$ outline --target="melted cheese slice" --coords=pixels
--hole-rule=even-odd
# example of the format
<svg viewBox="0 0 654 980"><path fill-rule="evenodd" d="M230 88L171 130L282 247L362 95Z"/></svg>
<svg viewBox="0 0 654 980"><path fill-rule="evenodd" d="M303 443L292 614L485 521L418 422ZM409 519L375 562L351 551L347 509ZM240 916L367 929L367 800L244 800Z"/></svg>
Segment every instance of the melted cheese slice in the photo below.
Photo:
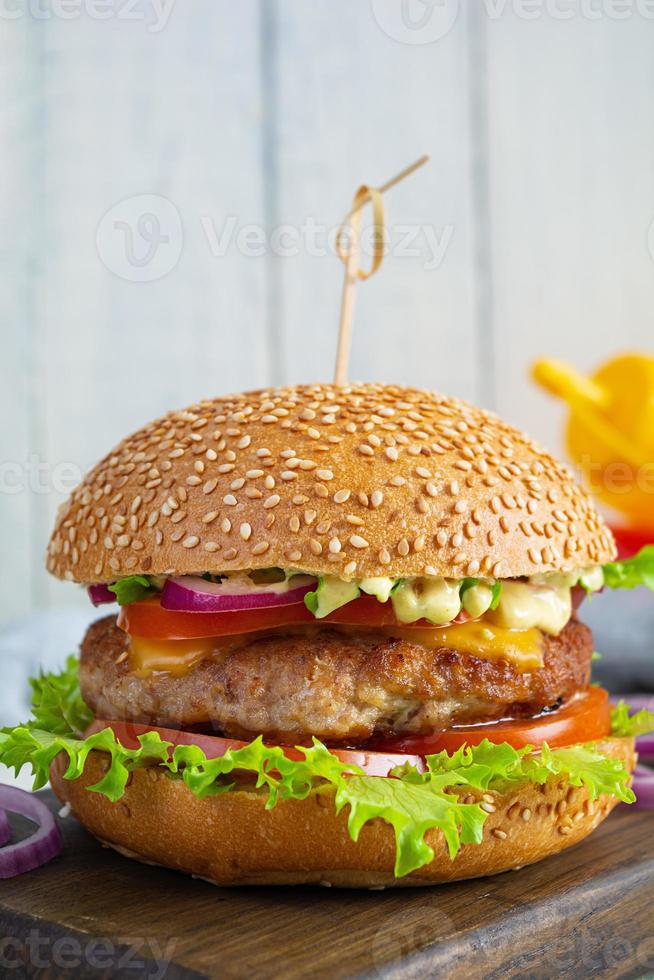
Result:
<svg viewBox="0 0 654 980"><path fill-rule="evenodd" d="M356 627L331 626L343 633L373 633L407 640L430 649L449 648L487 660L505 660L520 671L530 671L543 667L542 637L538 629L514 630L477 621L438 628L388 627L370 632ZM184 640L159 640L132 636L129 651L130 670L143 676L155 671L164 671L178 675L186 674L201 661L211 659L219 651L223 653L247 644L263 634L251 633L238 636ZM286 631L310 636L318 632L317 627L310 626Z"/></svg>
<svg viewBox="0 0 654 980"><path fill-rule="evenodd" d="M474 621L441 628L386 628L383 632L390 636L398 637L424 646L430 649L446 647L487 660L505 660L521 672L535 670L543 667L542 635L538 629L528 629L516 630Z"/></svg>
<svg viewBox="0 0 654 980"><path fill-rule="evenodd" d="M185 674L200 662L209 659L213 656L217 644L215 638L203 638L187 640L164 640L139 637L131 637L129 648L129 660L130 670L138 675L145 675L155 671L164 671L179 675Z"/></svg>

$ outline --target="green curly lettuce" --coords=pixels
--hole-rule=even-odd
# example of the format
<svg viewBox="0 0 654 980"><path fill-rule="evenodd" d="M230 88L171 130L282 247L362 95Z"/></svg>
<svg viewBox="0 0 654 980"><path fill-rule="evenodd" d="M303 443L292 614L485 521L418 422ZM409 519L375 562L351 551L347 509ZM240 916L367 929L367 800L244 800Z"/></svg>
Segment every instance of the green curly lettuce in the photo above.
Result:
<svg viewBox="0 0 654 980"><path fill-rule="evenodd" d="M157 589L153 584L148 576L140 575L132 575L120 579L107 587L116 596L116 600L120 605L124 605L132 603L148 597L156 593Z"/></svg>
<svg viewBox="0 0 654 980"><path fill-rule="evenodd" d="M116 802L122 797L131 772L136 768L158 766L172 779L180 779L199 798L235 790L236 783L231 777L236 772L249 773L271 809L281 800L303 800L314 791L333 790L336 813L347 810L348 833L355 842L367 823L380 819L393 827L396 844L395 873L399 878L431 862L435 852L425 838L430 830L439 830L452 860L463 845L480 843L487 814L479 802L462 803L457 788L499 792L525 781L541 784L554 777L564 777L573 785L586 787L591 798L608 793L627 803L633 801L628 772L620 761L603 755L592 744L553 749L544 746L538 751L485 741L477 746L465 746L453 753L442 752L425 757L425 772L408 763L391 771L392 778L365 775L359 767L344 763L315 738L311 747L297 747L291 759L280 746L266 746L261 737L240 748L230 749L219 758L208 758L198 745L173 745L152 731L138 737L139 748L127 748L120 744L111 728L83 737L92 715L80 695L75 657L69 659L62 673L43 675L33 682L33 716L31 721L0 733L0 762L19 771L26 765L32 768L35 790L47 783L51 762L62 752L66 759L65 779L74 780L83 774L90 751L106 752L107 766L101 781L87 788ZM614 714L616 734L621 734L628 724L638 727L646 723L619 706Z"/></svg>
<svg viewBox="0 0 654 980"><path fill-rule="evenodd" d="M611 719L612 734L617 737L635 737L654 732L654 712L645 708L633 713L631 708L622 700L612 709Z"/></svg>
<svg viewBox="0 0 654 980"><path fill-rule="evenodd" d="M146 599L157 591L147 575L128 575L124 578L119 578L118 581L106 587L116 596L116 602L122 606L127 606L131 602L137 602L141 599Z"/></svg>
<svg viewBox="0 0 654 980"><path fill-rule="evenodd" d="M636 555L631 558L603 565L604 585L613 589L632 589L642 585L654 591L654 544L650 544L643 547Z"/></svg>
<svg viewBox="0 0 654 980"><path fill-rule="evenodd" d="M518 750L507 743L498 744L485 740L476 746L463 746L451 755L445 752L427 756L428 774L413 774L412 778L426 780L434 773L455 775L470 786L483 791L492 790L501 791L515 784L526 781L541 785L554 777L563 776L572 786L585 786L592 800L603 794L613 795L624 803L634 802L635 797L629 785L630 775L621 761L604 755L591 744L576 744L568 747L552 749L546 745L536 752L530 745Z"/></svg>

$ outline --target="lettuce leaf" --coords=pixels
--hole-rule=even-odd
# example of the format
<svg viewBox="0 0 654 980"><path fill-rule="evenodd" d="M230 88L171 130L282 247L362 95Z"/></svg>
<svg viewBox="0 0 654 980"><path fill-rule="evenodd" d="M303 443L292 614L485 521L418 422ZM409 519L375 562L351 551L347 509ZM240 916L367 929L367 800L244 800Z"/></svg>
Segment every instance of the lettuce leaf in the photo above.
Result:
<svg viewBox="0 0 654 980"><path fill-rule="evenodd" d="M117 602L121 605L129 604L154 594L157 590L152 584L147 576L139 575L132 575L120 579L113 584L108 586L108 589L115 594Z"/></svg>
<svg viewBox="0 0 654 980"><path fill-rule="evenodd" d="M335 799L337 813L349 805L348 830L351 837L356 843L363 826L371 820L382 819L394 828L396 844L395 877L401 877L431 862L435 853L424 839L428 830L436 828L441 831L445 839L451 860L455 858L462 844L481 843L487 813L477 804L463 804L456 795L447 794L428 780L423 783L370 776L357 776L343 780L337 789Z"/></svg>
<svg viewBox="0 0 654 980"><path fill-rule="evenodd" d="M611 717L612 735L619 737L634 737L654 732L654 712L644 708L632 714L632 710L622 699L612 710Z"/></svg>
<svg viewBox="0 0 654 980"><path fill-rule="evenodd" d="M633 802L635 797L629 785L630 775L621 761L604 755L596 750L593 744L577 744L563 748L550 749L546 744L536 752L530 745L517 750L507 743L496 744L484 739L478 746L463 746L450 756L446 751L426 757L429 774L423 774L422 779L428 779L431 774L447 772L481 791L491 790L502 791L519 782L527 781L542 785L550 778L562 776L572 785L585 787L593 801L598 795L609 794L626 803Z"/></svg>
<svg viewBox="0 0 654 980"><path fill-rule="evenodd" d="M396 844L395 874L401 877L432 861L435 852L425 839L428 830L439 830L453 860L462 845L480 843L487 814L478 802L462 803L455 788L466 787L480 792L504 790L523 781L541 784L554 777L564 777L573 785L586 787L592 799L608 793L627 803L634 800L627 771L620 761L601 755L593 745L577 745L560 749L519 749L486 741L477 746L465 746L451 754L443 752L427 756L425 773L408 763L392 771L393 779L365 775L357 766L345 764L315 738L311 747L297 747L295 758L289 758L281 747L265 745L261 737L238 749L230 749L220 758L208 758L197 745L172 745L153 731L139 737L139 748L129 750L119 743L110 727L86 738L82 737L92 715L80 696L75 658L69 658L62 673L44 675L32 682L34 717L27 723L0 733L0 761L18 771L31 765L36 790L48 781L50 764L60 752L67 756L66 779L77 779L83 774L89 753L95 749L107 754L107 769L100 781L89 788L115 802L122 797L132 769L157 765L172 779L181 779L198 798L234 790L233 772L252 773L256 787L266 794L266 808L273 808L280 800L303 799L320 788L333 788L336 813L348 808L348 832L355 842L368 821L383 820L393 828ZM642 712L632 718L624 705L614 711L615 735L651 724Z"/></svg>
<svg viewBox="0 0 654 980"><path fill-rule="evenodd" d="M632 558L603 565L604 582L607 587L614 589L624 588L631 589L643 585L654 592L654 544L645 546Z"/></svg>
<svg viewBox="0 0 654 980"><path fill-rule="evenodd" d="M92 719L92 713L81 697L79 685L79 661L73 654L67 658L65 667L60 674L51 673L30 679L32 691L32 705L33 721L43 730L54 734L79 735L87 729Z"/></svg>

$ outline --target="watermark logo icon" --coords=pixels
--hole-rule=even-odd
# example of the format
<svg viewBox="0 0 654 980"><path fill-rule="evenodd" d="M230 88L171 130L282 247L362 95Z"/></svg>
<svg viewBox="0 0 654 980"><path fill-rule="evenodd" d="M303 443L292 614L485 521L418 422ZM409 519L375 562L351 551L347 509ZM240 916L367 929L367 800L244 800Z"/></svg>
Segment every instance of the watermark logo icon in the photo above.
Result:
<svg viewBox="0 0 654 980"><path fill-rule="evenodd" d="M374 18L385 33L391 38L404 44L421 45L434 43L447 35L456 22L459 11L459 0L371 0L371 7Z"/></svg>
<svg viewBox="0 0 654 980"><path fill-rule="evenodd" d="M125 199L111 207L102 218L96 231L96 246L99 257L107 269L122 279L132 282L151 282L162 278L175 268L181 255L183 244L183 231L181 217L175 205L162 195L142 194Z"/></svg>

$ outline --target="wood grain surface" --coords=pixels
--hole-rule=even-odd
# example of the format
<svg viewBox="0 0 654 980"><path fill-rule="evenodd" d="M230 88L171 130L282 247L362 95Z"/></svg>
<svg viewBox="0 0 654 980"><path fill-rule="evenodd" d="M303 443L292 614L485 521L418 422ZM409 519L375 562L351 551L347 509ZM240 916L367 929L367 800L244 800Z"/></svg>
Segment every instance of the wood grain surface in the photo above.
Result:
<svg viewBox="0 0 654 980"><path fill-rule="evenodd" d="M539 865L487 879L412 891L349 892L316 888L220 889L166 870L139 865L102 848L71 819L62 822L67 845L63 855L42 869L0 885L0 975L16 977L144 977L188 980L195 977L259 978L358 977L410 978L583 977L641 977L654 971L654 839L651 813L621 808L585 843Z"/></svg>

